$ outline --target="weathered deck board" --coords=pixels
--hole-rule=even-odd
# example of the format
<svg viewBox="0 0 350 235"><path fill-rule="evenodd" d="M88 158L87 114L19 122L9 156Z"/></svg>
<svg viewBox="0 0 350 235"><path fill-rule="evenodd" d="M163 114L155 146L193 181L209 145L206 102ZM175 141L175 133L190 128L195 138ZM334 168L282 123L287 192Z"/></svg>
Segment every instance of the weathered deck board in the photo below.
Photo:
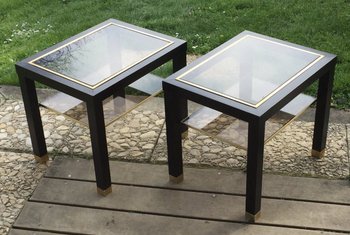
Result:
<svg viewBox="0 0 350 235"><path fill-rule="evenodd" d="M172 216L170 215L203 219L223 220L244 222L245 201L245 197L241 196L228 195L207 193L194 192L132 186L114 185L114 192L106 197L99 196L95 193L96 185L92 182L85 182L69 180L47 179L43 179L38 186L31 199L35 201L74 205L89 207L129 211L134 211L144 213L153 213ZM294 226L319 229L331 229L337 231L350 231L349 214L350 216L350 206L338 205L334 205L296 201L271 199L262 199L262 216L257 223L265 223L263 224Z"/></svg>
<svg viewBox="0 0 350 235"><path fill-rule="evenodd" d="M36 229L40 229L46 231L58 231L68 233L91 234L118 234L129 235L150 234L155 235L159 234L166 235L181 235L185 234L196 235L208 235L219 234L236 235L240 234L249 235L278 235L282 234L287 235L315 235L319 234L328 235L340 235L339 233L315 231L278 227L251 225L236 223L221 222L182 218L124 212L96 209L66 206L31 202L28 202L25 206L16 222L15 226ZM17 233L9 233L13 235Z"/></svg>
<svg viewBox="0 0 350 235"><path fill-rule="evenodd" d="M11 232L10 230L9 235L54 235L63 234L61 233L55 233L47 232L33 231L29 230L15 229L11 229Z"/></svg>
<svg viewBox="0 0 350 235"><path fill-rule="evenodd" d="M349 221L350 211L350 182L345 180L331 180L268 175L264 175L264 197L262 201L262 217L254 224L247 224L244 217L245 203L244 191L245 185L245 174L241 172L213 169L205 169L185 168L185 181L179 184L173 184L168 182L167 166L110 161L113 185L113 192L105 197L97 195L92 161L81 159L77 160L69 159L55 159L33 194L18 217L10 234L15 235L24 235L31 234L46 235L59 233L78 234L194 234L288 234L326 235L350 233L350 225Z"/></svg>
<svg viewBox="0 0 350 235"><path fill-rule="evenodd" d="M185 180L180 184L172 184L168 183L168 177L167 166L163 165L156 165L110 161L112 180L113 183L117 183L148 186L156 187L185 189L195 191L216 192L241 195L245 195L245 174L240 171L234 171L211 169L207 169L185 168ZM263 179L263 196L266 197L290 199L309 201L327 202L350 205L350 181L342 180L331 180L315 178L306 178L264 174ZM56 159L50 167L47 173L48 177L68 178L94 181L95 177L92 161L81 159L77 160L69 159Z"/></svg>

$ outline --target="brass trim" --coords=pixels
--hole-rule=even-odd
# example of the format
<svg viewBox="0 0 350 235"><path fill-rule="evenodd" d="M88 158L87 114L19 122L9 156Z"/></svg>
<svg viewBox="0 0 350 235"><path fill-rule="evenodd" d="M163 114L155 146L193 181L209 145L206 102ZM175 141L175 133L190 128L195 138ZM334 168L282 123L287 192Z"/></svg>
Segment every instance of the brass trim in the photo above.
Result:
<svg viewBox="0 0 350 235"><path fill-rule="evenodd" d="M51 73L59 76L76 83L82 85L91 89L94 89L98 87L104 83L110 80L114 77L122 73L145 60L151 56L155 54L169 46L173 44L174 42L170 40L135 29L128 27L115 23L109 23L88 33L59 47L53 50L46 53L45 54L30 61L28 63L34 66L44 70ZM44 67L40 65L33 63L36 61L56 51L61 49L66 46L73 43L98 31L109 26L114 25L122 28L142 34L151 37L164 41L168 43L164 46L155 51L154 51L147 55L143 58L129 65L105 78L99 82L94 85L89 84L63 74Z"/></svg>
<svg viewBox="0 0 350 235"><path fill-rule="evenodd" d="M302 49L281 43L277 42L267 39L251 35L247 35L229 45L192 68L187 71L174 79L184 83L221 96L255 108L259 107L263 103L265 102L275 94L282 89L300 75L319 61L325 56L323 55ZM198 68L210 60L221 54L238 43L247 38L247 37L251 37L266 41L283 46L312 54L319 56L319 57L302 69L277 88L270 93L257 103L256 104L250 103L239 98L233 97L213 90L186 80L181 79L189 73Z"/></svg>
<svg viewBox="0 0 350 235"><path fill-rule="evenodd" d="M99 195L106 196L111 193L112 193L112 186L111 186L106 189L104 189L104 190L98 187L97 188L97 192Z"/></svg>
<svg viewBox="0 0 350 235"><path fill-rule="evenodd" d="M256 222L261 216L261 211L258 212L254 215L248 212L245 212L245 217L248 222Z"/></svg>
<svg viewBox="0 0 350 235"><path fill-rule="evenodd" d="M42 156L41 157L36 155L34 155L35 161L40 164L46 164L49 160L48 154L46 154Z"/></svg>
<svg viewBox="0 0 350 235"><path fill-rule="evenodd" d="M181 183L184 179L184 178L183 174L180 175L176 177L171 175L169 175L169 180L171 183L175 183L176 184Z"/></svg>
<svg viewBox="0 0 350 235"><path fill-rule="evenodd" d="M321 150L323 151L319 151L312 149L311 153L311 157L319 158L320 159L324 157L325 155L325 151L326 149Z"/></svg>

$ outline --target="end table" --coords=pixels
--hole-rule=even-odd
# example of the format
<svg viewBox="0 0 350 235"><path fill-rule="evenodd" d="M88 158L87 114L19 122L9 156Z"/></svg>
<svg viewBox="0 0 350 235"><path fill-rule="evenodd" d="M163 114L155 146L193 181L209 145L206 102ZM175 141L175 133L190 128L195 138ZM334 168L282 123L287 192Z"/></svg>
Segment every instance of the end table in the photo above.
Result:
<svg viewBox="0 0 350 235"><path fill-rule="evenodd" d="M35 85L35 81L44 84L61 92L55 99L54 104L64 112L82 103L86 106L87 114L87 121L89 126L97 186L97 190L100 194L105 195L111 192L111 182L106 137L103 101L112 96L117 109L125 105L125 88L133 83L137 87L155 86L161 90L161 79L146 75L168 61L173 61L173 71L177 71L186 65L186 52L187 46L185 41L126 23L114 19L110 19L62 42L17 63L16 68L19 79L35 158L40 162L48 161L47 151ZM49 106L52 99L42 105ZM142 79L147 80L140 83L136 83ZM66 97L71 97L70 101L66 101Z"/></svg>
<svg viewBox="0 0 350 235"><path fill-rule="evenodd" d="M225 43L169 77L163 83L165 101L168 159L170 180L180 183L183 179L182 146L181 135L190 127L243 148L247 149L246 206L246 215L249 220L254 221L260 216L264 145L275 133L291 121L316 99L300 93L314 82L318 80L318 90L315 123L311 156L320 157L324 155L326 141L331 95L336 59L334 55L251 32L245 31ZM205 107L188 116L187 99L195 102Z"/></svg>

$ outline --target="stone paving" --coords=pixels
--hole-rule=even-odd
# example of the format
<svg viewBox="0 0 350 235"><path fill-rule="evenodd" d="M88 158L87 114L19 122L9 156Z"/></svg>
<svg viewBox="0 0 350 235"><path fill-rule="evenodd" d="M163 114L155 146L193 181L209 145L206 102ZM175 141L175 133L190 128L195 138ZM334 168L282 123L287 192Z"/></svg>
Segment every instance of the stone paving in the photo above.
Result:
<svg viewBox="0 0 350 235"><path fill-rule="evenodd" d="M0 213L0 234L6 234L22 207L25 200L29 198L37 183L44 173L47 166L38 164L33 160L30 140L23 105L17 88L9 87L6 92L0 88ZM350 123L330 123L326 155L324 159L314 159L309 157L311 148L313 123L308 121L295 121L272 139L265 147L264 172L301 176L324 177L334 179L349 179L349 141ZM154 98L147 102L107 127L107 139L110 159L161 164L166 164L166 146L163 99L159 98ZM61 157L78 157L91 158L92 154L88 128L66 117L42 108L41 113L50 158ZM245 170L246 161L246 151L239 149L190 129L188 137L183 140L184 160L185 164L197 167L220 167ZM197 106L190 104L190 111ZM350 113L344 110L346 116Z"/></svg>
<svg viewBox="0 0 350 235"><path fill-rule="evenodd" d="M34 190L38 182L43 175L47 166L46 165L38 164L33 160L31 154L16 153L0 151L0 234L7 234L11 226L14 222L22 208L25 202L30 196Z"/></svg>

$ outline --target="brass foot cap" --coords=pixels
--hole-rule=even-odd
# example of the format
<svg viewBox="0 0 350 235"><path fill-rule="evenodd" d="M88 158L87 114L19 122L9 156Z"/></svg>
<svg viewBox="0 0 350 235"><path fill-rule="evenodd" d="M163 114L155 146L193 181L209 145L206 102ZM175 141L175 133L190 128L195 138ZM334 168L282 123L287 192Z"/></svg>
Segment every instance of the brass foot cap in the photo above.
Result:
<svg viewBox="0 0 350 235"><path fill-rule="evenodd" d="M176 177L171 175L169 175L169 181L173 183L178 183L182 182L184 178L183 174L180 175Z"/></svg>
<svg viewBox="0 0 350 235"><path fill-rule="evenodd" d="M34 154L35 161L38 163L42 164L46 164L49 160L48 154L46 154L40 157L35 155Z"/></svg>
<svg viewBox="0 0 350 235"><path fill-rule="evenodd" d="M311 152L311 156L317 158L323 158L325 155L325 149L321 150L323 151L312 150Z"/></svg>
<svg viewBox="0 0 350 235"><path fill-rule="evenodd" d="M104 189L104 190L97 187L97 193L103 196L107 196L108 194L112 192L112 187L111 186L106 189Z"/></svg>
<svg viewBox="0 0 350 235"><path fill-rule="evenodd" d="M258 212L254 215L248 212L246 212L245 216L247 221L250 222L256 222L256 220L258 220L260 218L261 214L260 210L259 212Z"/></svg>

